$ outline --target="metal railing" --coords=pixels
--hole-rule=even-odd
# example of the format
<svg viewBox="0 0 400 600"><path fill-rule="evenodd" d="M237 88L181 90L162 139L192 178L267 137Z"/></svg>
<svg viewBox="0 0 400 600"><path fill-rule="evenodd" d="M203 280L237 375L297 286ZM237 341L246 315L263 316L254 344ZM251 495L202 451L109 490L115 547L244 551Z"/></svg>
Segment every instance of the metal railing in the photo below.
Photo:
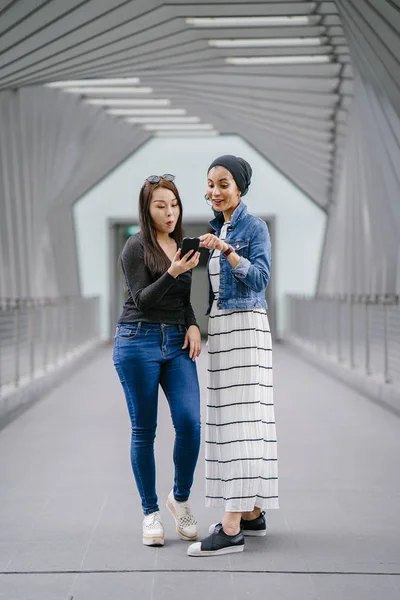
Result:
<svg viewBox="0 0 400 600"><path fill-rule="evenodd" d="M75 354L82 351L99 339L99 299L95 297L64 297L51 299L0 299L0 397L10 391L14 390L59 366Z"/></svg>
<svg viewBox="0 0 400 600"><path fill-rule="evenodd" d="M386 383L400 384L400 310L399 295L375 296L322 296L310 297L290 295L287 299L288 313L288 336L320 354L365 374L377 378Z"/></svg>

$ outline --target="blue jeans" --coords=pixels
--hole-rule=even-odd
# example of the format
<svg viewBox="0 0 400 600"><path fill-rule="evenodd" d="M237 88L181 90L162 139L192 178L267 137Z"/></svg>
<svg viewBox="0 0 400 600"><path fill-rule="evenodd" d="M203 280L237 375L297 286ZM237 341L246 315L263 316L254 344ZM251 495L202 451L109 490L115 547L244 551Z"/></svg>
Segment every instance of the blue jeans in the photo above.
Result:
<svg viewBox="0 0 400 600"><path fill-rule="evenodd" d="M200 447L200 396L196 365L189 357L188 349L182 350L186 331L185 326L138 322L138 323L118 325L115 338L113 358L115 367L124 390L132 426L131 449L131 463L137 486L142 502L143 512L147 515L159 510L155 481L156 477L154 451L154 442L157 424L158 400L159 384L167 398L176 435L173 456L175 471L173 491L176 501L186 501L189 496Z"/></svg>

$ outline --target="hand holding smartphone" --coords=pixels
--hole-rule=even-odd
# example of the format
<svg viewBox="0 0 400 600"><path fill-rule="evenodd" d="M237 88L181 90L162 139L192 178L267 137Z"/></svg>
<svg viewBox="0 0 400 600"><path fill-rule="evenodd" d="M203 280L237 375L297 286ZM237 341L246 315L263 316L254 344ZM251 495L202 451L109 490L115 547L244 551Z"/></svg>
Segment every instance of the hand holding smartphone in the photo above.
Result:
<svg viewBox="0 0 400 600"><path fill-rule="evenodd" d="M184 238L181 247L177 252L168 271L174 278L187 271L192 269L198 265L200 256L199 250L200 238Z"/></svg>
<svg viewBox="0 0 400 600"><path fill-rule="evenodd" d="M185 237L182 242L181 253L181 257L183 257L189 252L193 253L198 251L199 250L200 240L198 237Z"/></svg>

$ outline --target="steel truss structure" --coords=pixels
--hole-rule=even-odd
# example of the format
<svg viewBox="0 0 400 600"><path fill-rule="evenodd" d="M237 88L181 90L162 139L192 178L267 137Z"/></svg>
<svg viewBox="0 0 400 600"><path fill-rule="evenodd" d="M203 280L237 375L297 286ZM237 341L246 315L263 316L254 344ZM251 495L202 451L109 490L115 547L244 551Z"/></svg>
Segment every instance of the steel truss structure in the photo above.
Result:
<svg viewBox="0 0 400 600"><path fill-rule="evenodd" d="M399 291L400 233L400 0L230 1L88 0L1 0L0 9L0 297L56 297L80 294L71 206L75 200L154 135L163 135L160 118L151 127L144 117L128 124L121 115L108 112L106 102L86 102L102 98L100 91L68 93L45 85L55 81L139 77L141 86L151 88L151 100L167 101L169 108L184 114L207 130L240 135L324 210L329 216L318 289L325 293L394 293ZM125 101L139 97L133 92L124 96ZM162 127L168 132L173 120Z"/></svg>

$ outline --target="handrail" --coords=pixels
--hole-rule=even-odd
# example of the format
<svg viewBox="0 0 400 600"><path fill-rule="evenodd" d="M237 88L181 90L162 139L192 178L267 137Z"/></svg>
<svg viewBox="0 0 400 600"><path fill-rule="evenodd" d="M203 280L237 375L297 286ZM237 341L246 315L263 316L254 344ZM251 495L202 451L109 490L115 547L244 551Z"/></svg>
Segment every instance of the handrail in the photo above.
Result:
<svg viewBox="0 0 400 600"><path fill-rule="evenodd" d="M66 296L57 298L0 298L0 397L14 391L27 383L60 366L72 356L99 340L99 297Z"/></svg>
<svg viewBox="0 0 400 600"><path fill-rule="evenodd" d="M400 383L400 298L397 294L375 295L330 295L304 296L291 294L287 296L288 322L286 337L303 344L306 348L357 371L373 377L385 383Z"/></svg>

